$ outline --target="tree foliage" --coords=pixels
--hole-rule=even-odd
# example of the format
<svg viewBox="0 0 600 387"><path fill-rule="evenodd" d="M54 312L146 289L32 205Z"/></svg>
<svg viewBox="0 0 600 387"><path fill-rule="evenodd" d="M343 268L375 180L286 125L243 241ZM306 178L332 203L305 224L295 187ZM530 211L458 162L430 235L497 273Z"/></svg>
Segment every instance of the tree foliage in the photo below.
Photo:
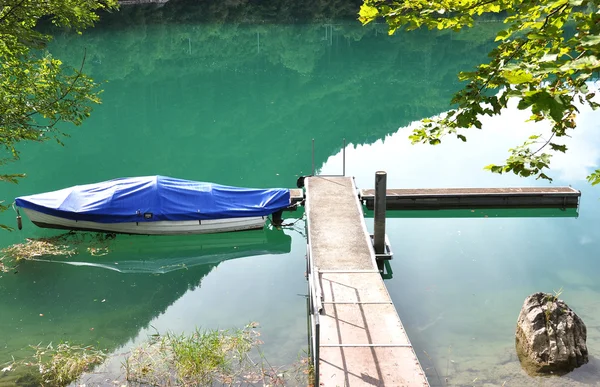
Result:
<svg viewBox="0 0 600 387"><path fill-rule="evenodd" d="M55 137L60 144L58 136L61 132L58 124L65 123L80 124L89 115L94 103L99 103L98 91L94 91L96 84L81 72L86 54L82 52L82 63L79 69L65 68L60 61L43 50L51 39L50 35L43 33L38 29L40 22L49 22L58 27L70 28L79 32L98 20L97 10L116 8L117 0L56 0L50 1L28 0L0 0L0 146L2 150L0 154L0 166L18 158L19 154L14 145L21 141L42 141ZM0 174L0 181L16 183L25 174ZM6 209L6 205L0 200L0 211Z"/></svg>
<svg viewBox="0 0 600 387"><path fill-rule="evenodd" d="M6 152L0 159L0 165L19 157L14 145L22 140L43 141L53 137L60 141L56 135L61 133L58 124L65 123L80 124L89 115L94 103L99 103L98 91L94 91L96 84L81 72L86 54L82 52L82 66L78 69L64 67L60 61L43 50L52 37L42 32L37 28L41 22L49 22L58 27L70 28L79 32L98 20L97 10L111 9L117 6L116 0L61 0L49 1L27 0L0 0L0 144ZM14 183L22 174L2 174L0 180Z"/></svg>
<svg viewBox="0 0 600 387"><path fill-rule="evenodd" d="M507 0L365 0L358 17L364 25L380 17L385 18L391 35L398 29L414 30L419 28L460 30L472 26L479 15L496 14L503 19L506 27L496 34L497 46L489 53L490 61L480 65L473 71L459 73L459 79L466 82L466 86L455 94L451 102L454 108L438 117L426 120L410 137L414 143L440 144L443 135L454 135L463 141L467 141L461 129L482 127L481 116L499 115L510 99L517 99L518 109L531 109L530 121L545 121L551 124L551 132L548 136L533 135L523 144L510 150L510 155L503 165L490 165L485 168L497 173L511 172L524 177L531 176L551 180L546 171L553 153L567 151L563 140L575 128L578 106L587 105L594 109L600 106L594 99L596 91L591 88L600 68L600 0L543 0L535 1ZM600 184L600 168L587 177L592 184Z"/></svg>

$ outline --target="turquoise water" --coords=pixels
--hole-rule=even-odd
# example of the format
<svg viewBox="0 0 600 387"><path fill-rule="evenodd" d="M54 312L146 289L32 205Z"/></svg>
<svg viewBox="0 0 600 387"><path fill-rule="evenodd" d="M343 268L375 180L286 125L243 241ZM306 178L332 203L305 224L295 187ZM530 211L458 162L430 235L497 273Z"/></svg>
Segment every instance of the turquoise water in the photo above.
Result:
<svg viewBox="0 0 600 387"><path fill-rule="evenodd" d="M315 139L315 166L321 174L342 172L341 146L346 139L346 174L355 176L358 187L373 187L375 170L387 170L389 188L545 185L547 183L485 173L481 167L504 159L507 149L541 128L522 123L527 115L513 109L502 117L485 121L485 131L473 131L465 144L449 140L436 147L410 145L407 136L414 121L446 111L452 92L458 89L457 71L470 68L486 57L493 23L482 23L466 34L423 32L387 36L384 26L362 27L353 22L291 24L179 23L107 24L78 36L58 35L50 50L73 65L87 52L86 70L98 80L105 80L103 102L81 128L69 128L64 147L51 143L23 145L21 160L6 167L6 172L26 172L28 176L17 186L3 184L1 196L7 198L124 176L157 174L250 187L294 187L298 176L311 173L311 138ZM600 161L599 113L584 111L569 146L569 155L554 161L555 185L571 185L584 191L578 218L389 218L387 230L395 253L388 288L432 385L499 385L528 386L599 385L600 371L596 355L600 349L600 298L597 221L600 190L584 183L585 174ZM91 256L83 242L80 254L49 262L26 262L0 278L0 363L29 355L28 345L66 340L96 345L120 355L156 331L192 332L195 327L222 328L240 327L251 321L260 321L265 357L283 365L294 362L306 349L305 244L302 220L284 231L266 230L225 236L161 237L118 236L105 256ZM563 287L563 299L581 315L588 327L590 364L560 379L538 379L525 376L514 356L514 326L524 297L536 291L553 291ZM0 246L56 233L36 228L26 220L23 231L0 234ZM0 213L0 222L14 225L14 213ZM102 377L119 373L117 360ZM0 376L0 383L10 384L10 375Z"/></svg>
<svg viewBox="0 0 600 387"><path fill-rule="evenodd" d="M600 364L597 357L600 346L600 289L597 279L600 266L597 260L600 189L587 185L585 175L598 163L600 142L594 132L600 129L598 113L583 109L579 121L581 131L569 141L570 156L555 159L552 185L570 185L582 191L579 217L561 217L560 213L546 213L547 217L539 217L539 211L524 213L525 218L514 218L514 211L499 213L507 217L497 218L497 211L436 212L410 213L387 220L387 232L394 252L393 277L385 282L431 384L437 386L494 385L531 386L565 386L600 385ZM466 143L450 140L436 147L411 146L406 138L410 127L401 127L397 132L374 144L351 146L346 149L346 171L362 187L374 185L374 170L388 170L388 187L479 187L544 186L548 183L508 176L491 175L481 169L489 163L501 161L509 147L530 134L546 128L521 123L527 116L513 108L501 117L486 121L484 132L474 131ZM562 297L582 318L587 326L590 363L561 378L531 378L521 369L514 350L514 333L520 308L526 296L537 291L553 292L562 290ZM331 156L321 169L322 173L340 173L342 153ZM372 218L366 222L372 228Z"/></svg>

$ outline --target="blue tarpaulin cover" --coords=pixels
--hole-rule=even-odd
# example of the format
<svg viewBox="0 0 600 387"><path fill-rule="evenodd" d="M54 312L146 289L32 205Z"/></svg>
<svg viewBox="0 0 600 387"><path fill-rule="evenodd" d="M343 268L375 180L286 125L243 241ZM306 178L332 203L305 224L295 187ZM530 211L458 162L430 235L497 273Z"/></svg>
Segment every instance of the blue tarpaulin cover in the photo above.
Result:
<svg viewBox="0 0 600 387"><path fill-rule="evenodd" d="M82 185L51 192L19 197L15 201L16 206L67 219L109 223L199 220L244 217L265 216L289 206L290 202L290 189L256 189L227 186L210 183L185 180L161 176L148 176L145 177L122 178L94 184Z"/></svg>

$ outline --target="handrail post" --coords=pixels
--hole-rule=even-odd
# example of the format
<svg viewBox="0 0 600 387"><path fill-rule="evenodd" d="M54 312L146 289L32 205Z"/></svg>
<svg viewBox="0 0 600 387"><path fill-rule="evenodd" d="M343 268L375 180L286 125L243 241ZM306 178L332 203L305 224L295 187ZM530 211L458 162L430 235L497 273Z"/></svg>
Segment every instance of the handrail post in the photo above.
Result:
<svg viewBox="0 0 600 387"><path fill-rule="evenodd" d="M315 360L313 361L314 377L315 386L320 386L320 376L319 378L320 372L320 319L318 313L315 316L315 355Z"/></svg>
<svg viewBox="0 0 600 387"><path fill-rule="evenodd" d="M345 152L346 144L346 140L344 137L343 142L343 146L342 150L343 156L343 171L342 176L345 176Z"/></svg>
<svg viewBox="0 0 600 387"><path fill-rule="evenodd" d="M312 142L312 176L315 176L315 141L313 137Z"/></svg>
<svg viewBox="0 0 600 387"><path fill-rule="evenodd" d="M386 204L386 195L387 175L385 171L378 171L375 175L375 188L374 211L374 232L373 241L375 254L384 254L385 252Z"/></svg>

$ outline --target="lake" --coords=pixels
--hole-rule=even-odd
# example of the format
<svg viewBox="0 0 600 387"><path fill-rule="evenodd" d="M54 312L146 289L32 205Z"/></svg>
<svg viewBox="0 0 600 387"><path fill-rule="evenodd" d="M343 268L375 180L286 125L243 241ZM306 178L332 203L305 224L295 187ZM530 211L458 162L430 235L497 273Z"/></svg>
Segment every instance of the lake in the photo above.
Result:
<svg viewBox="0 0 600 387"><path fill-rule="evenodd" d="M485 172L483 166L504 161L508 150L532 134L548 132L546 127L524 122L529 115L512 107L500 117L484 120L484 130L467 131L467 143L448 139L437 146L411 145L408 136L419 120L447 111L452 94L460 88L457 74L485 60L498 25L483 22L463 33L418 31L387 36L385 24L363 27L349 19L287 23L195 20L165 16L168 6L118 15L81 36L58 33L49 50L67 63L77 66L86 53L85 71L103 84L103 102L80 128L65 128L64 147L55 143L21 144L22 159L3 168L8 173L28 173L18 185L2 184L2 199L127 176L160 175L249 187L295 187L297 177L312 173L312 138L318 174L339 174L342 170L342 147L345 139L346 174L355 177L358 188L373 188L375 170L388 171L388 188L545 186L547 182ZM568 140L569 153L553 158L552 185L570 185L583 192L578 217L563 217L559 214L512 213L512 217L441 213L417 214L387 220L387 232L394 252L393 277L385 282L431 385L558 386L600 385L600 293L599 230L600 188L589 186L584 177L600 163L600 113L582 109L577 129ZM95 345L119 356L157 332L192 332L196 328L239 328L254 320L260 323L265 357L277 365L291 364L307 354L307 338L304 222L301 218L292 227L230 234L177 237L118 236L110 241L84 239L77 255L22 263L0 277L0 364L32 355L28 345L64 341ZM590 363L561 378L531 378L521 369L514 350L514 333L521 304L530 293L560 291L561 297L585 320ZM37 228L25 218L23 231L0 232L0 247L58 233ZM106 374L88 378L88 385L119 377L119 361L112 361ZM15 225L14 212L0 213L0 223ZM9 373L0 376L0 385L15 385Z"/></svg>

